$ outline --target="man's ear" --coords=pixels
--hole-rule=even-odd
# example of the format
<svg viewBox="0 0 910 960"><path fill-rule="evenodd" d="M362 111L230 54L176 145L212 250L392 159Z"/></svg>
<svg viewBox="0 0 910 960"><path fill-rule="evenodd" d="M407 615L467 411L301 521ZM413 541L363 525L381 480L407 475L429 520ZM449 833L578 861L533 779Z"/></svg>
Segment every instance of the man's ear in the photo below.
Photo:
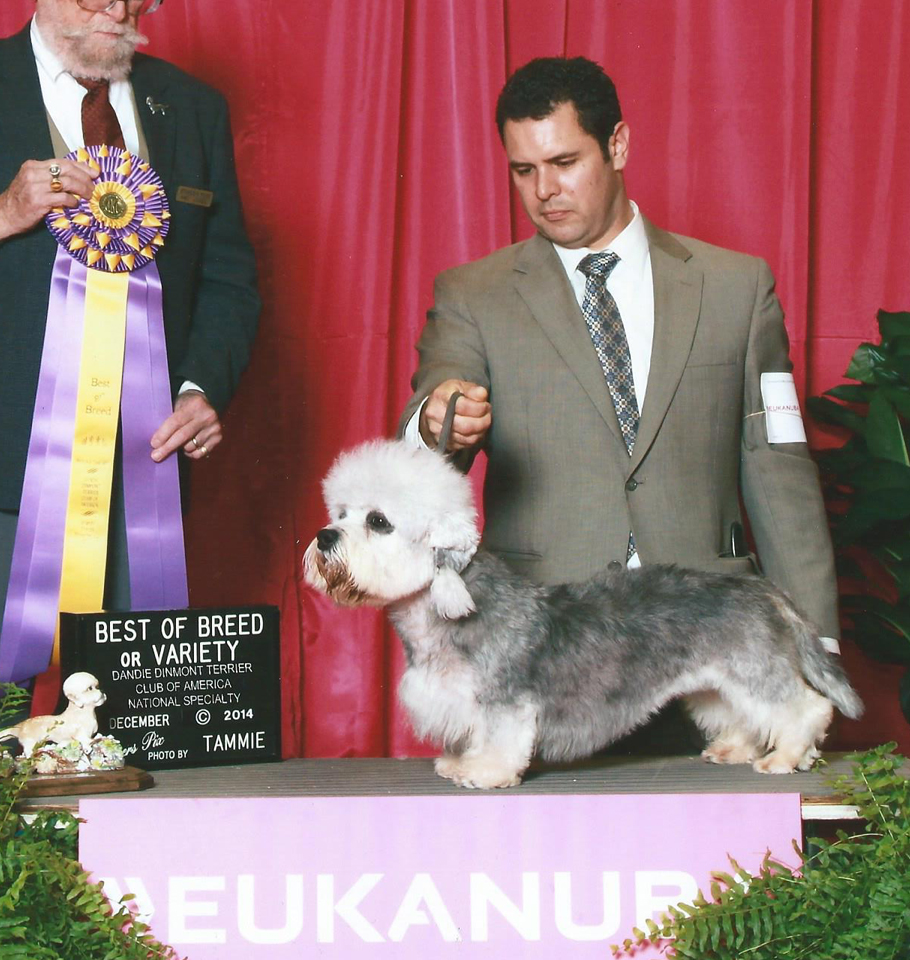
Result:
<svg viewBox="0 0 910 960"><path fill-rule="evenodd" d="M609 142L609 151L611 159L611 164L614 170L619 171L623 169L627 162L630 143L630 130L628 124L621 120L615 126Z"/></svg>

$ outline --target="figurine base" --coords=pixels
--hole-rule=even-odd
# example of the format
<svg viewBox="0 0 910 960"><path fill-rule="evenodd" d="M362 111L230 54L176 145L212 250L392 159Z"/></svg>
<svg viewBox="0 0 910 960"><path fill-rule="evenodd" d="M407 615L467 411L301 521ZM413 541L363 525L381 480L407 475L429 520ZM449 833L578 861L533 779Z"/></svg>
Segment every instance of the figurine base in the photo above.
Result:
<svg viewBox="0 0 910 960"><path fill-rule="evenodd" d="M154 785L154 778L147 772L134 767L126 766L118 770L91 771L57 774L31 774L21 796L32 797L76 795L145 790Z"/></svg>

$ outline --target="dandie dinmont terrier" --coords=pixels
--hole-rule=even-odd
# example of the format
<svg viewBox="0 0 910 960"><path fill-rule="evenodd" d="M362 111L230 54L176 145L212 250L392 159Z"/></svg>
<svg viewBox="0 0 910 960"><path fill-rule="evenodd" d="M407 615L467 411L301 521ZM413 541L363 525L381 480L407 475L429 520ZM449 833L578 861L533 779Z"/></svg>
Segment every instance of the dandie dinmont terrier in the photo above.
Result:
<svg viewBox="0 0 910 960"><path fill-rule="evenodd" d="M673 698L682 698L709 743L702 756L715 763L750 763L763 774L810 769L836 707L849 718L859 717L863 707L834 656L824 650L814 629L783 593L762 577L705 573L659 564L601 574L583 583L544 587L519 576L493 554L478 549L479 537L470 481L439 455L399 441L372 441L338 457L322 485L331 521L305 550L306 581L343 605L385 606L405 649L407 666L398 691L418 734L443 743L445 753L434 762L438 774L466 787L489 788L517 785L535 752L545 760L564 761L589 755L637 727Z"/></svg>

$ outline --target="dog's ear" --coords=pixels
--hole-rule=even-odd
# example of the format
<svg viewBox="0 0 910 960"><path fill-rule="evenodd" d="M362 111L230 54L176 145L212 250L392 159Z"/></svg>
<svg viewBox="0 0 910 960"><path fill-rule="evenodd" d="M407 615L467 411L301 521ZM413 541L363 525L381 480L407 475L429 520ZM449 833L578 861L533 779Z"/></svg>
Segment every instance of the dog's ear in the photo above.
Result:
<svg viewBox="0 0 910 960"><path fill-rule="evenodd" d="M439 615L448 620L460 619L475 611L475 604L459 573L450 563L449 551L437 550L434 578L430 587L430 597ZM459 568L464 569L465 563Z"/></svg>
<svg viewBox="0 0 910 960"><path fill-rule="evenodd" d="M429 545L434 551L437 567L443 566L459 573L469 564L477 549L480 538L476 525L473 511L469 512L457 510L435 517L429 528Z"/></svg>
<svg viewBox="0 0 910 960"><path fill-rule="evenodd" d="M459 575L470 562L477 549L480 537L476 525L473 510L455 510L435 517L429 533L430 544L434 552L435 572L430 591L430 596L439 615L446 619L460 619L475 611L475 605L462 579Z"/></svg>

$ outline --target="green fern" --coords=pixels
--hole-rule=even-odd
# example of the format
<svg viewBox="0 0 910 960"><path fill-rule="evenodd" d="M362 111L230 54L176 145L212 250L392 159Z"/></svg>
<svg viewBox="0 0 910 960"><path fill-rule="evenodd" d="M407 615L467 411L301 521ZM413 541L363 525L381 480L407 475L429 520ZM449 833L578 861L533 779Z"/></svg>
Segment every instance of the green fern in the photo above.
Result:
<svg viewBox="0 0 910 960"><path fill-rule="evenodd" d="M124 898L118 906L112 908L99 884L93 883L76 858L78 820L68 812L40 812L33 818L23 818L15 807L29 776L29 764L17 765L8 753L0 751L0 960L177 960L174 951L153 938L146 925L134 919ZM0 690L0 717L10 692Z"/></svg>
<svg viewBox="0 0 910 960"><path fill-rule="evenodd" d="M6 726L11 719L23 711L30 701L31 697L28 691L12 683L0 683L0 727Z"/></svg>
<svg viewBox="0 0 910 960"><path fill-rule="evenodd" d="M852 773L829 781L844 803L857 806L866 823L864 829L852 835L839 830L836 840L811 839L812 855L805 856L796 849L802 865L796 872L767 854L757 875L752 876L731 859L734 874L714 873L710 901L700 894L694 903L671 907L658 924L648 920L647 931L635 930L622 946L613 946L615 956L632 955L646 943L659 944L667 957L682 960L908 960L910 956L910 782L900 769L905 759L893 753L897 744L889 743L864 753L850 755Z"/></svg>

